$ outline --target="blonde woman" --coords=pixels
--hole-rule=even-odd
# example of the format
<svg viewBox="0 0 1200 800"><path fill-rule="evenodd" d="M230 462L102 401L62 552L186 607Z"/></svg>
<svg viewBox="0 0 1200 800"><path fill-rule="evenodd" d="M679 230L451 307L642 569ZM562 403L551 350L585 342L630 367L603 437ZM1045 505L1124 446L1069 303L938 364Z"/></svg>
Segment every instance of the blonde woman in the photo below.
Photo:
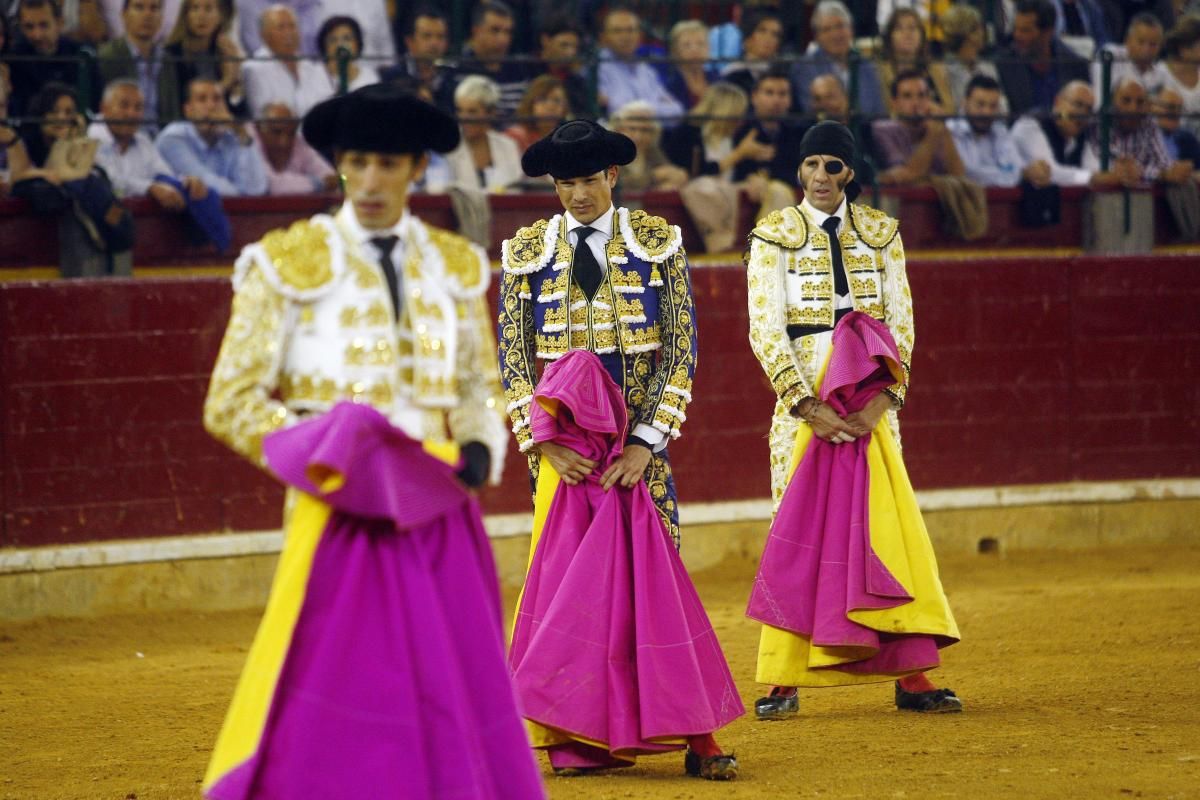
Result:
<svg viewBox="0 0 1200 800"><path fill-rule="evenodd" d="M669 92L677 98L685 110L693 109L716 78L715 72L707 66L710 56L708 27L696 20L683 20L674 25L669 34L669 51L672 62L667 71L664 84Z"/></svg>
<svg viewBox="0 0 1200 800"><path fill-rule="evenodd" d="M981 13L972 6L963 3L952 5L939 20L944 32L945 53L943 62L949 87L955 108L961 110L965 99L966 87L973 76L983 74L999 81L999 75L995 63L980 56L986 45L986 34ZM1001 97L1001 110L1007 113L1007 100Z"/></svg>
<svg viewBox="0 0 1200 800"><path fill-rule="evenodd" d="M774 155L774 147L759 143L755 136L748 135L735 143L733 134L745 120L749 102L746 92L729 82L718 82L711 85L682 123L663 135L663 148L671 162L688 171L689 176L713 175L732 180L735 168L744 160L770 160Z"/></svg>
<svg viewBox="0 0 1200 800"><path fill-rule="evenodd" d="M238 108L244 104L239 61L244 55L228 32L233 12L231 0L184 0L178 17L164 47L164 69L173 71L176 90L169 99L174 101L174 107L166 107L168 98L159 98L164 106L159 109L161 119L165 122L182 119L180 100L186 93L186 88L195 78L207 78L219 83L231 107Z"/></svg>

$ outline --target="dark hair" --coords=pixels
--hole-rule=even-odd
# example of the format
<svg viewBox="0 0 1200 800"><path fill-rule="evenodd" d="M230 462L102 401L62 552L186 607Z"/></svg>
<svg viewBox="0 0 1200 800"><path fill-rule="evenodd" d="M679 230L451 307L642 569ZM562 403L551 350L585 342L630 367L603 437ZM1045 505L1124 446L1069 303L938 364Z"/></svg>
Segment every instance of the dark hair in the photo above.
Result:
<svg viewBox="0 0 1200 800"><path fill-rule="evenodd" d="M41 86L37 93L30 99L27 109L28 120L20 127L21 137L26 146L31 161L38 166L42 166L49 155L49 149L41 129L42 119L48 115L62 96L70 97L77 111L82 113L77 93L73 87L59 81L49 81Z"/></svg>
<svg viewBox="0 0 1200 800"><path fill-rule="evenodd" d="M1156 28L1161 32L1164 28L1161 19L1153 13L1144 11L1136 14L1131 18L1126 29L1127 32L1136 25L1139 25Z"/></svg>
<svg viewBox="0 0 1200 800"><path fill-rule="evenodd" d="M1057 11L1053 3L1048 0L1018 0L1015 9L1015 14L1036 14L1036 25L1039 30L1054 29L1057 19Z"/></svg>
<svg viewBox="0 0 1200 800"><path fill-rule="evenodd" d="M743 38L748 38L753 35L761 24L768 20L773 20L777 22L782 26L782 20L778 13L769 9L756 8L746 12L743 16L739 25L739 29Z"/></svg>
<svg viewBox="0 0 1200 800"><path fill-rule="evenodd" d="M182 99L183 104L190 102L194 84L202 82L221 86L220 81L215 78L201 76L197 76L188 81L184 88ZM224 98L224 90L222 87L222 95Z"/></svg>
<svg viewBox="0 0 1200 800"><path fill-rule="evenodd" d="M1179 18L1174 26L1167 34L1164 41L1163 50L1163 56L1177 58L1182 50L1193 45L1200 40L1200 16L1193 14L1188 14Z"/></svg>
<svg viewBox="0 0 1200 800"><path fill-rule="evenodd" d="M540 36L553 37L565 33L573 33L582 40L584 36L584 31L581 25L569 15L563 14L557 14L549 17L539 30Z"/></svg>
<svg viewBox="0 0 1200 800"><path fill-rule="evenodd" d="M911 80L920 80L925 83L927 89L931 87L928 76L925 71L918 69L907 69L899 72L892 81L890 88L891 97L894 99L898 96L898 88L901 83Z"/></svg>
<svg viewBox="0 0 1200 800"><path fill-rule="evenodd" d="M19 16L21 10L49 7L56 18L61 19L63 14L62 4L57 0L20 0L17 11L17 16Z"/></svg>
<svg viewBox="0 0 1200 800"><path fill-rule="evenodd" d="M489 13L510 19L514 17L512 9L505 3L500 0L485 0L474 7L471 16L471 28L479 27L485 16Z"/></svg>
<svg viewBox="0 0 1200 800"><path fill-rule="evenodd" d="M979 89L998 92L1002 91L1000 83L994 78L985 74L976 74L970 79L965 88L964 97L969 97L974 90Z"/></svg>
<svg viewBox="0 0 1200 800"><path fill-rule="evenodd" d="M415 33L415 28L417 19L423 17L437 19L441 21L449 28L449 21L445 12L434 6L426 4L422 4L415 7L404 19L404 24L401 32L403 38L412 37Z"/></svg>
<svg viewBox="0 0 1200 800"><path fill-rule="evenodd" d="M641 17L637 10L632 6L623 2L617 2L607 7L600 19L599 30L602 32L606 26L609 19L614 15L620 13L630 14L637 18L640 26Z"/></svg>
<svg viewBox="0 0 1200 800"><path fill-rule="evenodd" d="M325 55L325 40L337 27L347 26L351 29L357 49L356 56L362 53L364 42L360 24L353 17L342 15L330 17L322 24L316 36L317 51L321 55Z"/></svg>
<svg viewBox="0 0 1200 800"><path fill-rule="evenodd" d="M782 64L775 64L756 78L753 85L753 90L757 90L762 83L767 80L780 79L788 81L790 91L791 87L791 77L790 72L787 66Z"/></svg>
<svg viewBox="0 0 1200 800"><path fill-rule="evenodd" d="M924 23L919 14L911 7L901 7L895 9L889 18L882 34L881 54L884 61L892 61L895 55L892 46L892 36L901 19L905 17L910 17L916 20L921 39L920 47L916 57L919 64L926 65L929 61L928 41Z"/></svg>

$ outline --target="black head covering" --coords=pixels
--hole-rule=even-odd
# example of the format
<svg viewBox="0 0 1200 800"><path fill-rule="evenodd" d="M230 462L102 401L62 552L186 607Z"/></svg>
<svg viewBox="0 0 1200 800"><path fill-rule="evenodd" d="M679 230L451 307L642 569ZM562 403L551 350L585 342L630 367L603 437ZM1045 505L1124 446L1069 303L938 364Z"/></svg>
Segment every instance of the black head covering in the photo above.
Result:
<svg viewBox="0 0 1200 800"><path fill-rule="evenodd" d="M627 165L636 157L636 144L626 136L606 129L594 122L586 120L573 120L561 124L549 135L531 145L522 157L522 168L529 177L539 177L548 173L556 179L568 179L595 174L613 165Z"/></svg>
<svg viewBox="0 0 1200 800"><path fill-rule="evenodd" d="M855 149L855 140L850 130L844 124L831 120L825 120L813 125L803 136L800 147L800 161L814 155L832 156L838 158L848 167L853 168ZM856 180L852 180L844 187L847 197L851 202L860 194L861 189Z"/></svg>
<svg viewBox="0 0 1200 800"><path fill-rule="evenodd" d="M460 137L458 124L451 116L400 88L386 84L372 84L343 95L325 100L311 109L303 119L302 130L305 140L332 162L333 149L399 154L420 154L430 149L443 154L457 147Z"/></svg>

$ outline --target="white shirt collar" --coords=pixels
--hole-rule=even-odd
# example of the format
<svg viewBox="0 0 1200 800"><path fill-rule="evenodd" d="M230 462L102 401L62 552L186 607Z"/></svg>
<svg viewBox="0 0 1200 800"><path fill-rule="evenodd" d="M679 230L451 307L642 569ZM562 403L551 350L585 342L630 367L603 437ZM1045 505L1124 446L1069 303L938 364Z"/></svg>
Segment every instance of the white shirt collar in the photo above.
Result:
<svg viewBox="0 0 1200 800"><path fill-rule="evenodd" d="M610 205L610 208L598 218L587 225L600 233L605 241L611 239L613 234L613 230L615 207ZM565 217L567 224L567 233L584 226L584 223L577 221L570 212L565 212Z"/></svg>
<svg viewBox="0 0 1200 800"><path fill-rule="evenodd" d="M831 215L817 209L808 202L806 197L801 203L801 207L818 225L822 225L829 217L833 216L839 218L839 232L845 224L848 205L848 199L844 197L837 210Z"/></svg>
<svg viewBox="0 0 1200 800"><path fill-rule="evenodd" d="M342 223L346 232L357 245L365 245L373 239L393 235L398 237L398 246L404 242L412 217L410 212L406 207L398 222L389 229L368 229L362 226L355 213L352 202L346 200L337 214L338 221Z"/></svg>

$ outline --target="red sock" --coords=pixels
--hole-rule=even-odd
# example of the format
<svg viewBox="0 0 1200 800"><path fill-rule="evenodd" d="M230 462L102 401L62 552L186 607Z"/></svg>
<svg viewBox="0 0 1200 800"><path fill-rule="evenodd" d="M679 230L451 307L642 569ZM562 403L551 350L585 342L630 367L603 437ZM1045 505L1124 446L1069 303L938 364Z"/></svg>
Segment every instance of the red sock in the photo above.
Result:
<svg viewBox="0 0 1200 800"><path fill-rule="evenodd" d="M723 752L711 733L710 734L691 736L687 738L688 747L702 758L708 758L723 755Z"/></svg>
<svg viewBox="0 0 1200 800"><path fill-rule="evenodd" d="M904 690L911 693L920 693L934 691L938 688L928 679L925 673L922 672L899 679L900 687Z"/></svg>
<svg viewBox="0 0 1200 800"><path fill-rule="evenodd" d="M774 686L769 696L775 696L790 697L797 694L797 687L791 686Z"/></svg>

